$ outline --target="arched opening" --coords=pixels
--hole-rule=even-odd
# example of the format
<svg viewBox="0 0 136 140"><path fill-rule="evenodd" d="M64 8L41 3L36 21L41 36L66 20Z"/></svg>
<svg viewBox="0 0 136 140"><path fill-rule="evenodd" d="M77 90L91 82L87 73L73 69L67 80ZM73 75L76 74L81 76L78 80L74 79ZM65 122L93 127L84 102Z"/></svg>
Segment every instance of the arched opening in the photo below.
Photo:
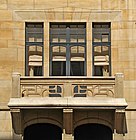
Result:
<svg viewBox="0 0 136 140"><path fill-rule="evenodd" d="M58 140L62 140L62 129L59 127L55 125L46 123L45 124L41 123L41 125L39 122L38 124L34 124L29 126L25 128L24 133L24 140L46 140L44 139L49 140L56 140L54 139Z"/></svg>
<svg viewBox="0 0 136 140"><path fill-rule="evenodd" d="M81 125L75 128L74 133L74 140L112 140L112 130L108 127L104 125L100 124L83 124L85 125Z"/></svg>

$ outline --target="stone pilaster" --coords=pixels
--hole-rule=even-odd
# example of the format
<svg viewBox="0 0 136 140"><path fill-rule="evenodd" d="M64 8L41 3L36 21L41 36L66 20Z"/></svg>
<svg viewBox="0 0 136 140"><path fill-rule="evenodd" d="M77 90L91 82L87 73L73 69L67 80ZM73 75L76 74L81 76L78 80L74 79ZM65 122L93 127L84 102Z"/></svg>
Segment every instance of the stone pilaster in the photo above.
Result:
<svg viewBox="0 0 136 140"><path fill-rule="evenodd" d="M115 75L115 97L118 98L122 98L123 96L123 87L124 89L123 85L124 75L122 73L118 73L116 74Z"/></svg>
<svg viewBox="0 0 136 140"><path fill-rule="evenodd" d="M20 75L21 77L20 73L14 72L12 75L12 98L17 98L21 97L20 86Z"/></svg>

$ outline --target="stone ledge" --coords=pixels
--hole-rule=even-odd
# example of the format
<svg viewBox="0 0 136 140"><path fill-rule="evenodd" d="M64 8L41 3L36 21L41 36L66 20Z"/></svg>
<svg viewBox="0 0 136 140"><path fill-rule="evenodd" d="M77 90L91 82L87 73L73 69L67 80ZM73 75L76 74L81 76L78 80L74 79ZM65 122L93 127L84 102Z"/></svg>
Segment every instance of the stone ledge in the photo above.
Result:
<svg viewBox="0 0 136 140"><path fill-rule="evenodd" d="M70 97L63 97L65 98L59 97L40 97L25 97L21 98L11 98L8 104L9 107L12 108L64 108L68 107L73 108L88 108L92 109L94 108L113 109L120 108L125 109L127 106L127 104L124 98L119 98L97 97L87 97L89 98L81 97L72 98Z"/></svg>

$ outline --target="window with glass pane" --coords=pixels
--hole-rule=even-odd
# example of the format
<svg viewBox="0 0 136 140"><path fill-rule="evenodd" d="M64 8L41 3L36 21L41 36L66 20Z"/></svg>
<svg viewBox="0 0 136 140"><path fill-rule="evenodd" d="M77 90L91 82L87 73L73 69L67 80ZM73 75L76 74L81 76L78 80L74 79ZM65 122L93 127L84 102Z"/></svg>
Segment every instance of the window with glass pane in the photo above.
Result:
<svg viewBox="0 0 136 140"><path fill-rule="evenodd" d="M92 37L93 59L93 75L96 76L107 76L111 75L111 29L110 25L112 25L108 22L109 23L93 23L92 26Z"/></svg>
<svg viewBox="0 0 136 140"><path fill-rule="evenodd" d="M28 76L42 76L43 74L43 23L26 23L26 29L25 27L26 35L25 47L26 57L26 67L25 74Z"/></svg>
<svg viewBox="0 0 136 140"><path fill-rule="evenodd" d="M86 24L84 23L50 23L50 75L55 76L82 76L86 75Z"/></svg>

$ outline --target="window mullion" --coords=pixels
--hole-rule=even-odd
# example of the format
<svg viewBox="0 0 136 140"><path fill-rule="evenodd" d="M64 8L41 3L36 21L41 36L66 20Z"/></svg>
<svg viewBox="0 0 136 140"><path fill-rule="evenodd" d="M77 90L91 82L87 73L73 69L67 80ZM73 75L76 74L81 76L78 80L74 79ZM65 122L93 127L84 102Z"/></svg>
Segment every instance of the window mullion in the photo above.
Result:
<svg viewBox="0 0 136 140"><path fill-rule="evenodd" d="M68 26L66 29L66 43L67 41L66 50L66 75L69 76L70 76L70 43L69 45L70 41L70 29Z"/></svg>

